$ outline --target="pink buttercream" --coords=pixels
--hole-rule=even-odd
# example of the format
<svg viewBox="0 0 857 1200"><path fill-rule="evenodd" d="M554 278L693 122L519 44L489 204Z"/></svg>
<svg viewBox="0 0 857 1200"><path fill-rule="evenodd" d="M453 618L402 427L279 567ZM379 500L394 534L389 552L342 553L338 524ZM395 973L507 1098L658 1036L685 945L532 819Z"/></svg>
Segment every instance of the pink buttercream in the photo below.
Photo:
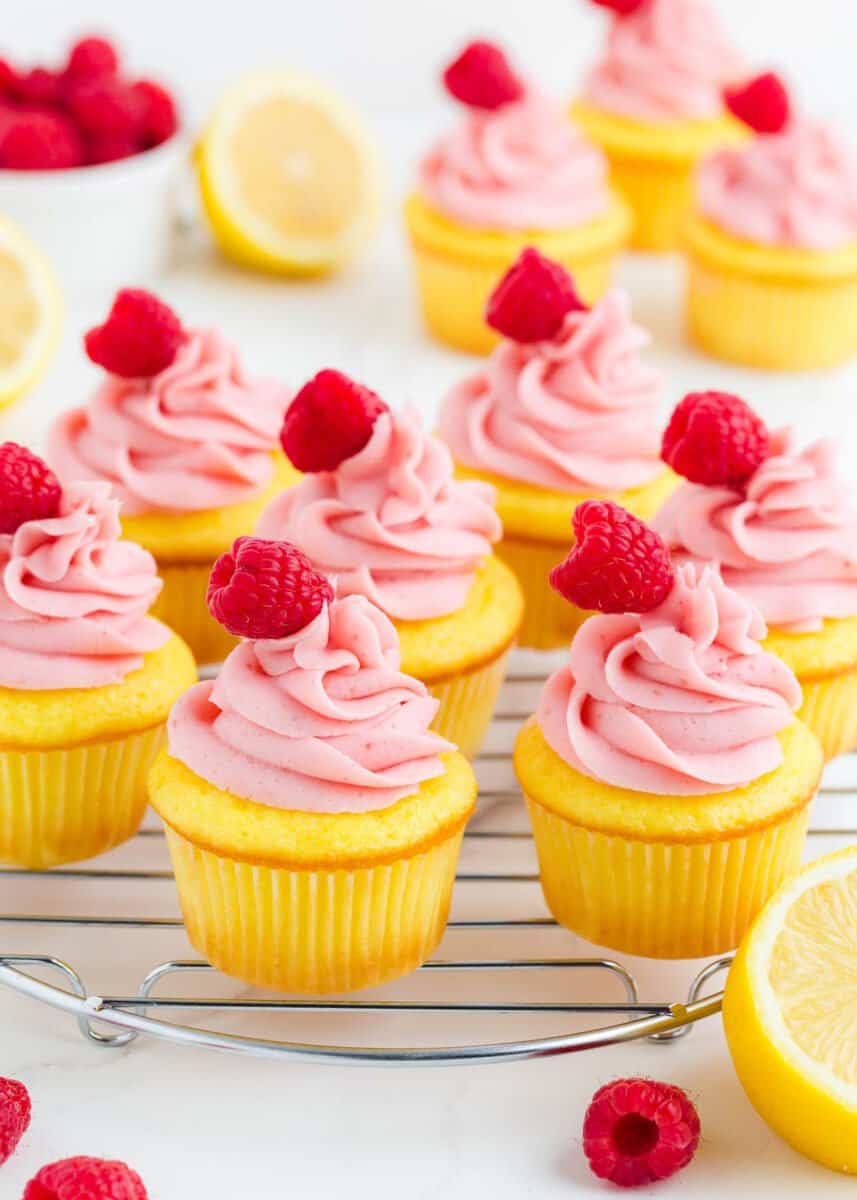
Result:
<svg viewBox="0 0 857 1200"><path fill-rule="evenodd" d="M241 363L236 350L218 331L191 332L171 366L151 379L127 379L109 375L87 406L64 413L54 425L49 438L49 461L63 482L95 478L109 480L123 505L123 513L134 515L151 511L187 512L232 505L253 498L269 484L273 470L272 456L289 398L283 386L273 381L250 379Z"/></svg>
<svg viewBox="0 0 857 1200"><path fill-rule="evenodd" d="M551 230L581 225L601 215L608 207L607 166L603 154L576 129L558 104L531 90L520 100L491 111L470 108L461 125L441 138L421 165L421 190L426 200L445 216L469 226L505 230Z"/></svg>
<svg viewBox="0 0 857 1200"><path fill-rule="evenodd" d="M848 487L836 476L834 444L828 440L819 441L800 452L795 449L793 434L787 430L773 435L773 454L762 463L746 485L746 495L728 488L684 483L667 501L652 524L676 554L702 561L719 561L724 580L757 607L770 625L798 632L820 630L824 619L857 616L857 511L851 506Z"/></svg>
<svg viewBox="0 0 857 1200"><path fill-rule="evenodd" d="M249 800L279 808L322 813L366 812L388 807L443 771L439 755L454 748L428 729L439 706L421 682L400 672L398 638L390 621L364 596L351 596L328 604L306 628L284 639L244 642L228 656L218 679L192 687L173 707L168 726L170 753L215 786Z"/></svg>
<svg viewBox="0 0 857 1200"><path fill-rule="evenodd" d="M642 362L638 353L651 339L631 320L629 298L614 290L590 310L570 313L556 339L526 346L506 340L497 347L485 366L453 388L440 411L439 432L450 447L455 460L465 466L545 488L570 492L622 490L649 482L662 470L658 413L662 388L660 375Z"/></svg>
<svg viewBox="0 0 857 1200"><path fill-rule="evenodd" d="M714 118L723 110L722 93L724 86L741 77L743 62L725 35L718 15L708 0L649 0L631 15L614 18L609 33L605 55L588 76L583 95L593 106L625 117L646 122Z"/></svg>
<svg viewBox="0 0 857 1200"><path fill-rule="evenodd" d="M775 769L783 760L777 734L789 724L802 699L799 684L788 666L758 644L767 632L761 614L737 593L726 587L714 567L679 566L674 587L662 606L644 615L593 616L580 627L572 642L569 663L547 680L536 718L547 741L558 754L580 772L609 785L663 795L700 795L741 787Z"/></svg>
<svg viewBox="0 0 857 1200"><path fill-rule="evenodd" d="M793 123L780 134L758 137L743 147L720 150L704 162L699 171L698 184L699 203L702 214L714 224L739 238L767 245L800 247L815 250L833 249L857 239L857 156L834 131L822 124L803 121Z"/></svg>
<svg viewBox="0 0 857 1200"><path fill-rule="evenodd" d="M382 413L365 448L333 471L308 476L272 502L261 516L256 532L261 537L288 540L300 546L322 572L335 576L339 595L364 594L393 619L408 620L442 617L463 607L478 568L502 533L494 505L494 489L485 483L455 481L449 449L436 438L425 434L417 412Z"/></svg>
<svg viewBox="0 0 857 1200"><path fill-rule="evenodd" d="M99 687L120 682L131 672L143 666L143 655L162 646L170 635L166 627L146 615L161 587L153 557L135 543L120 540L119 503L110 497L109 483L74 483L64 490L57 517L26 522L13 534L0 534L0 686L28 690Z"/></svg>

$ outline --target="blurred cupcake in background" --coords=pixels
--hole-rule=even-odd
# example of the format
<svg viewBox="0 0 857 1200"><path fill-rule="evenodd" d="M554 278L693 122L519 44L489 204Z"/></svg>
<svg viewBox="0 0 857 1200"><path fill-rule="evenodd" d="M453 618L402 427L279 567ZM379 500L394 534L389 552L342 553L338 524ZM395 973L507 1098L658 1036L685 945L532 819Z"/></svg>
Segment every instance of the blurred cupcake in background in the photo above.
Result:
<svg viewBox="0 0 857 1200"><path fill-rule="evenodd" d="M209 614L204 600L212 562L241 534L250 532L267 502L298 478L279 449L277 438L290 395L280 382L249 376L236 349L217 329L184 329L175 313L149 292L130 289L119 292L106 322L85 335L86 354L108 374L87 404L64 413L49 433L49 460L63 482L94 478L108 481L122 504L122 530L154 555L164 584L154 612L186 639L199 662L220 661L235 642Z"/></svg>
<svg viewBox="0 0 857 1200"><path fill-rule="evenodd" d="M446 91L466 109L463 121L436 143L422 163L416 190L406 203L406 220L414 252L417 286L427 327L437 339L469 352L486 353L496 342L496 334L483 323L485 304L497 278L526 244L532 244L573 271L583 298L592 302L607 289L614 258L628 236L629 220L625 204L609 189L605 156L566 118L559 104L515 73L500 49L484 41L470 44L443 74Z"/></svg>
<svg viewBox="0 0 857 1200"><path fill-rule="evenodd" d="M574 283L563 267L528 247L495 288L487 310L487 321L504 339L484 366L455 385L442 405L437 431L450 448L459 476L493 485L504 532L496 553L515 573L525 593L526 613L519 639L521 646L548 649L566 644L575 627L588 615L556 595L548 584L549 572L566 553L575 507L586 498L612 496L642 517L651 517L674 486L675 478L660 460L660 408L664 390L661 375L640 356L650 338L632 319L628 295L611 290L590 309L578 297Z"/></svg>
<svg viewBox="0 0 857 1200"><path fill-rule="evenodd" d="M419 415L412 408L393 413L376 394L335 371L322 371L300 391L287 412L282 439L293 466L307 473L300 483L269 503L255 530L263 538L295 542L319 570L335 578L339 596L365 595L394 621L400 642L403 671L421 680L440 703L433 727L470 757L476 753L490 721L504 675L507 653L517 637L523 610L522 594L513 574L491 552L502 533L494 505L494 490L487 482L454 480L452 459L446 445L423 430Z"/></svg>
<svg viewBox="0 0 857 1200"><path fill-rule="evenodd" d="M748 144L711 155L699 169L696 212L687 232L689 261L687 303L689 335L698 346L716 357L756 367L793 370L833 366L857 355L857 153L828 125L795 115L786 87L777 76L769 72L726 94L731 108L756 134Z"/></svg>
<svg viewBox="0 0 857 1200"><path fill-rule="evenodd" d="M692 207L694 170L701 158L719 146L744 139L746 132L724 106L723 89L743 73L742 60L724 32L715 6L708 0L592 0L602 8L613 10L605 51L586 79L580 96L572 107L572 116L608 156L612 181L633 210L632 246L638 249L658 251L678 250Z"/></svg>

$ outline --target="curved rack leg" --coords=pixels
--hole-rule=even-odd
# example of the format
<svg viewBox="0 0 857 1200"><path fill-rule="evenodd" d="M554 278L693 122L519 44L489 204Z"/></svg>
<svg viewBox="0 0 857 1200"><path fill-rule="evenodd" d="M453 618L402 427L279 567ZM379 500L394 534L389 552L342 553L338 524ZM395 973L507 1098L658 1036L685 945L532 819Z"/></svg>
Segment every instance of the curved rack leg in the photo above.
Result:
<svg viewBox="0 0 857 1200"><path fill-rule="evenodd" d="M64 961L52 956L24 955L0 955L0 972L9 967L20 980L38 983L32 977L15 968L41 966L54 971L61 975L70 986L72 995L86 1004L89 999L86 987L77 971ZM84 1037L102 1047L109 1048L121 1048L138 1038L138 1033L132 1030L115 1034L105 1034L94 1028L91 1021L84 1012L80 1011L77 1014L77 1024ZM33 995L32 990L28 989L25 982L24 986L13 984L19 990Z"/></svg>

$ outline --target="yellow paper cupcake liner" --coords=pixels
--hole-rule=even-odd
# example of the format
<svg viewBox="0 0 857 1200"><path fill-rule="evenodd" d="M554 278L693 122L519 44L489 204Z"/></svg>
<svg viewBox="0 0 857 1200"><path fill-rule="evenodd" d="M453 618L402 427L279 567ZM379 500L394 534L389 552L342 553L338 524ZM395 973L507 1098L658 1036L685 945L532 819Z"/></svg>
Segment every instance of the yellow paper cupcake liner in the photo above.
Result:
<svg viewBox="0 0 857 1200"><path fill-rule="evenodd" d="M212 563L158 563L158 572L163 581L164 586L151 611L151 615L156 617L180 635L189 646L198 664L220 663L238 643L238 639L231 635L211 617L206 604L206 596Z"/></svg>
<svg viewBox="0 0 857 1200"><path fill-rule="evenodd" d="M696 162L692 160L650 161L609 154L611 180L627 201L633 213L633 222L630 245L633 249L655 252L665 252L679 249L688 221L693 199Z"/></svg>
<svg viewBox="0 0 857 1200"><path fill-rule="evenodd" d="M590 613L571 604L552 589L549 582L550 571L565 559L571 544L571 532L568 541L562 544L505 536L495 548L495 552L515 573L524 592L525 608L523 623L518 638L518 645L524 648L547 650L567 647L574 633Z"/></svg>
<svg viewBox="0 0 857 1200"><path fill-rule="evenodd" d="M147 773L166 736L162 724L139 733L70 747L41 750L0 749L0 861L38 870L91 858L135 836L147 804Z"/></svg>
<svg viewBox="0 0 857 1200"><path fill-rule="evenodd" d="M315 994L350 991L376 985L410 972L423 963L439 943L446 925L463 829L419 854L383 864L349 869L325 870L279 868L234 860L195 845L167 825L167 836L187 932L192 943L217 969L254 985L282 991Z"/></svg>
<svg viewBox="0 0 857 1200"><path fill-rule="evenodd" d="M857 670L850 670L819 680L800 680L803 692L803 703L798 715L818 738L822 745L826 760L850 751L857 747Z"/></svg>
<svg viewBox="0 0 857 1200"><path fill-rule="evenodd" d="M763 829L732 838L686 843L642 840L592 831L552 812L528 797L527 801L537 850L543 891L547 905L558 922L592 943L631 954L660 958L692 958L720 954L735 947L768 898L785 878L799 870L810 804Z"/></svg>
<svg viewBox="0 0 857 1200"><path fill-rule="evenodd" d="M432 727L436 732L453 743L468 758L474 758L479 751L493 715L505 675L508 651L493 660L450 680L434 684L428 683L429 690L441 704Z"/></svg>

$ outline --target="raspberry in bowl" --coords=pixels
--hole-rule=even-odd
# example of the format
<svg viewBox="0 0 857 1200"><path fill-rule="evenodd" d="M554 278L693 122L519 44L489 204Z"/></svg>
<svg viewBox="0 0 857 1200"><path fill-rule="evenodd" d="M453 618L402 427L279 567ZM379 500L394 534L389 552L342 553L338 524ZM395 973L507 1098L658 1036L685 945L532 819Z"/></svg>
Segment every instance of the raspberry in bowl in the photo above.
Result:
<svg viewBox="0 0 857 1200"><path fill-rule="evenodd" d="M173 189L182 152L177 105L170 91L160 83L128 74L113 43L101 37L84 37L72 47L63 65L25 67L0 58L0 209L27 230L56 265L64 285L74 291L109 287L126 278L147 279L165 265L170 244Z"/></svg>

